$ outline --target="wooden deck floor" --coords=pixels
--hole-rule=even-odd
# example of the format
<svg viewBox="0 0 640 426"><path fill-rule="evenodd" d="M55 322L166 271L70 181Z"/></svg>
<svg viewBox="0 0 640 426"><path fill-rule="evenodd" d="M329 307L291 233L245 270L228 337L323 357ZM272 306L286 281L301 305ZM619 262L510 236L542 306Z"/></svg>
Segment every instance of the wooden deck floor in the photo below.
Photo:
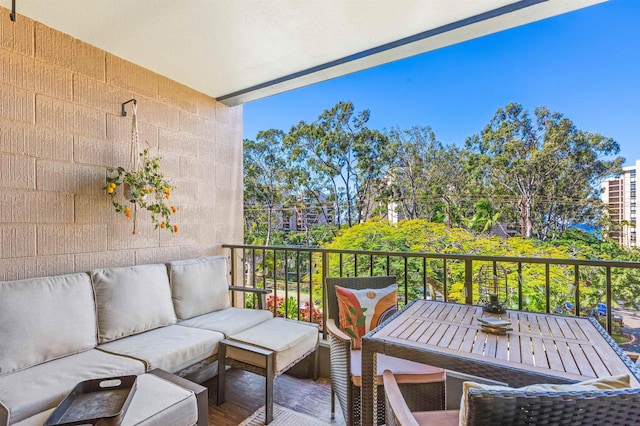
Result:
<svg viewBox="0 0 640 426"><path fill-rule="evenodd" d="M224 426L236 426L264 405L264 377L236 369L231 369L227 372L226 381L226 402L218 407L215 403L216 395L217 377L203 384L209 388L209 425ZM276 378L274 382L274 403L313 417L329 424L344 424L340 410L339 405L336 406L336 419L332 422L330 416L330 383L328 379L320 378L317 382L310 379L300 379L285 374Z"/></svg>

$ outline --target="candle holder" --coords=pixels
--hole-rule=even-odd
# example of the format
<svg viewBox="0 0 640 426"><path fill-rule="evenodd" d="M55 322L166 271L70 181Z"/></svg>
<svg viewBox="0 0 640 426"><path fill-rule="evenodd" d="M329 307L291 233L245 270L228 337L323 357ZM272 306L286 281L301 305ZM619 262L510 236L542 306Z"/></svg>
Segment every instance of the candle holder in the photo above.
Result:
<svg viewBox="0 0 640 426"><path fill-rule="evenodd" d="M506 307L498 301L498 296L494 294L489 294L489 301L483 307L483 311L488 313L497 314L501 314L506 313Z"/></svg>

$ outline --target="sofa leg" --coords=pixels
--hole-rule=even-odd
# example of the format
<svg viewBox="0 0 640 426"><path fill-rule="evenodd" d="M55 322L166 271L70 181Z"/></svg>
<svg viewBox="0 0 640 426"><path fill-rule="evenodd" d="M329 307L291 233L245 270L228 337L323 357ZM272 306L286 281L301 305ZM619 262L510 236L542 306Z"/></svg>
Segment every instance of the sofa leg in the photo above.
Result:
<svg viewBox="0 0 640 426"><path fill-rule="evenodd" d="M225 383L226 361L226 345L222 343L219 344L218 361L217 391L216 405L219 405L225 402Z"/></svg>
<svg viewBox="0 0 640 426"><path fill-rule="evenodd" d="M331 415L330 419L333 420L335 419L335 394L332 389L331 394Z"/></svg>
<svg viewBox="0 0 640 426"><path fill-rule="evenodd" d="M269 424L273 419L273 390L274 372L273 365L274 357L272 352L266 356L266 361L265 376L266 380L265 399L265 425Z"/></svg>
<svg viewBox="0 0 640 426"><path fill-rule="evenodd" d="M313 376L314 381L317 381L319 377L319 357L320 347L318 346L317 345L314 354Z"/></svg>

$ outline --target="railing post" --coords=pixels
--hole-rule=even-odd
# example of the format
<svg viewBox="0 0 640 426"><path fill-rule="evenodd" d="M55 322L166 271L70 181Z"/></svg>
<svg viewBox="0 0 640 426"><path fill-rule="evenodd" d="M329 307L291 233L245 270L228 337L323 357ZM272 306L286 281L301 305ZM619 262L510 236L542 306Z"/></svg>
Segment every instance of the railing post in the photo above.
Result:
<svg viewBox="0 0 640 426"><path fill-rule="evenodd" d="M358 277L358 257L357 253L354 253L354 257L353 255L354 261L354 277Z"/></svg>
<svg viewBox="0 0 640 426"><path fill-rule="evenodd" d="M231 285L235 285L235 273L234 269L235 265L235 248L231 248L230 251L230 281Z"/></svg>
<svg viewBox="0 0 640 426"><path fill-rule="evenodd" d="M300 286L301 288L300 277L300 251L296 251L296 273L297 289L296 293L297 297L297 319L300 320L300 313L301 295ZM310 294L309 307L309 320L312 321L312 308L311 304L312 300L311 293L312 289L310 284L309 290Z"/></svg>
<svg viewBox="0 0 640 426"><path fill-rule="evenodd" d="M404 304L406 305L408 302L409 279L408 276L408 259L405 255L404 260Z"/></svg>
<svg viewBox="0 0 640 426"><path fill-rule="evenodd" d="M550 266L547 262L547 264L545 264L545 294L546 312L550 314Z"/></svg>
<svg viewBox="0 0 640 426"><path fill-rule="evenodd" d="M607 266L606 269L606 290L605 288L606 296L606 304L607 308L606 323L606 328L609 335L613 334L612 333L612 300L611 277L611 267Z"/></svg>
<svg viewBox="0 0 640 426"><path fill-rule="evenodd" d="M443 287L444 301L447 302L448 300L447 279L447 273L448 275L447 266L447 258L443 259Z"/></svg>
<svg viewBox="0 0 640 426"><path fill-rule="evenodd" d="M522 267L522 263L518 261L518 310L522 310L523 308L523 301L522 288L523 280Z"/></svg>
<svg viewBox="0 0 640 426"><path fill-rule="evenodd" d="M326 283L326 279L328 275L329 271L328 253L324 251L322 253L322 276L321 274L323 293L323 299L322 303L323 309L323 317L322 321L323 329L323 339L327 339L327 332L326 325L328 306L327 307L328 299L328 295Z"/></svg>
<svg viewBox="0 0 640 426"><path fill-rule="evenodd" d="M580 303L580 298L579 277L579 266L576 264L574 267L574 273L575 295L575 314L576 316L580 316L580 312L581 308Z"/></svg>
<svg viewBox="0 0 640 426"><path fill-rule="evenodd" d="M284 263L285 285L285 294L284 298L285 312L285 318L289 319L289 299L288 295L289 279L288 256L288 250L284 250Z"/></svg>
<svg viewBox="0 0 640 426"><path fill-rule="evenodd" d="M473 263L472 259L465 259L465 284L466 298L465 303L469 305L473 305L473 267L472 263Z"/></svg>
<svg viewBox="0 0 640 426"><path fill-rule="evenodd" d="M426 258L423 257L422 260L423 280L423 299L426 299L427 285L427 273L426 262ZM434 295L431 295L433 301L435 299Z"/></svg>
<svg viewBox="0 0 640 426"><path fill-rule="evenodd" d="M236 285L235 278L235 261L236 249L232 247L231 251L230 262L230 281L231 285ZM235 297L231 297L232 306L235 306Z"/></svg>

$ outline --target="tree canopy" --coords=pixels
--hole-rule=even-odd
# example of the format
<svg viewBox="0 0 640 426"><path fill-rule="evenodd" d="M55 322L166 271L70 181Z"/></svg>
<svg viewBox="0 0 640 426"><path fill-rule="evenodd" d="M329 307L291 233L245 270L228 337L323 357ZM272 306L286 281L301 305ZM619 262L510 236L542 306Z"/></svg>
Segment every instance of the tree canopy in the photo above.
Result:
<svg viewBox="0 0 640 426"><path fill-rule="evenodd" d="M276 232L286 241L289 236L298 243L310 245L329 240L343 227L351 227L377 216L390 219L421 219L442 224L449 228L464 228L476 234L487 234L499 225L504 232L545 241L560 239L564 232L579 224L595 226L604 222L603 207L599 197L601 180L620 173L623 158L617 156L620 147L615 140L593 132L579 129L570 119L543 106L530 113L521 104L511 103L498 109L493 118L480 132L455 145L442 145L433 129L426 124L405 129L375 130L368 127L371 112L366 109L358 112L351 102L343 101L324 111L312 122L301 121L287 132L273 129L260 132L254 140L245 140L245 176L246 236L248 242L270 242Z"/></svg>

